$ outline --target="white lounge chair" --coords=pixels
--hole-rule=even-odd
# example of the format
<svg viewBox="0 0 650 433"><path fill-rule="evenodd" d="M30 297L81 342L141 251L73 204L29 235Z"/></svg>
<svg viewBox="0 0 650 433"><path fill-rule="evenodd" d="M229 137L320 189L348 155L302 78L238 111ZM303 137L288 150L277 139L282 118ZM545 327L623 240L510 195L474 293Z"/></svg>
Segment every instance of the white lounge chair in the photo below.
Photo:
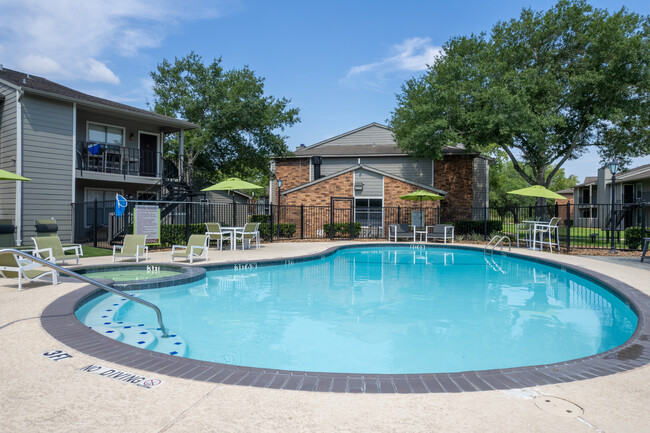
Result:
<svg viewBox="0 0 650 433"><path fill-rule="evenodd" d="M115 262L115 258L135 258L137 263L144 254L145 260L148 260L148 246L146 246L146 235L127 234L124 238L122 246L118 245L113 245L113 262ZM120 248L120 252L116 251Z"/></svg>
<svg viewBox="0 0 650 433"><path fill-rule="evenodd" d="M173 262L175 258L189 259L190 263L193 263L194 258L200 258L204 253L206 262L208 258L209 244L210 237L206 235L195 234L191 235L186 246L179 245L175 245L172 247L171 260ZM177 249L183 251L176 251Z"/></svg>
<svg viewBox="0 0 650 433"><path fill-rule="evenodd" d="M46 269L40 264L12 253L4 253L0 255L0 275L6 278L18 278L18 290L22 291L22 280L25 279L32 282L40 280L47 277L51 277L52 282L54 285L58 284L58 272L53 269Z"/></svg>
<svg viewBox="0 0 650 433"><path fill-rule="evenodd" d="M75 259L77 264L79 264L79 257L83 256L83 250L81 245L75 244L67 246L63 246L58 236L55 234L41 237L33 237L32 240L35 245L34 256L42 258L54 262L63 262L64 265L67 260ZM75 254L66 254L66 251L73 251Z"/></svg>

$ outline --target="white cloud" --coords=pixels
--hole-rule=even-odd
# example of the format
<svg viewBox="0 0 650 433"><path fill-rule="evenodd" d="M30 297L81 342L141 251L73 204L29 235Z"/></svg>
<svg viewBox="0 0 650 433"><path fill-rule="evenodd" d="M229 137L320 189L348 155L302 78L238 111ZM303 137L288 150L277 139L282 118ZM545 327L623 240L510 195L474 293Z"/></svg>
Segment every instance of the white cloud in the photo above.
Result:
<svg viewBox="0 0 650 433"><path fill-rule="evenodd" d="M180 2L169 0L83 0L0 0L2 15L0 22L0 42L5 48L3 56L7 63L15 64L22 71L51 78L80 79L95 82L117 84L121 81L111 68L110 58L115 55L129 57L138 55L142 50L159 46L169 30L183 20L214 18L219 12L206 0L195 0Z"/></svg>
<svg viewBox="0 0 650 433"><path fill-rule="evenodd" d="M387 80L396 76L402 76L405 71L411 73L426 70L428 65L432 64L435 58L442 54L442 48L431 44L430 38L422 38L416 37L404 40L401 44L392 46L390 55L380 61L351 67L341 82L350 85L360 85L376 89L381 89Z"/></svg>

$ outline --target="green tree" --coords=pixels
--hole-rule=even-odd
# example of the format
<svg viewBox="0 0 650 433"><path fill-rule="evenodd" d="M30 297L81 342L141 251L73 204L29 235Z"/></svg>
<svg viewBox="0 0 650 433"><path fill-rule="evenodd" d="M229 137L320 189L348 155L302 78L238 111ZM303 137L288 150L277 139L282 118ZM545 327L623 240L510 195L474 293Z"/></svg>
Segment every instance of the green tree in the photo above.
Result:
<svg viewBox="0 0 650 433"><path fill-rule="evenodd" d="M181 118L199 125L198 129L186 131L184 143L185 165L199 166L212 171L212 180L235 175L249 179L262 178L268 172L270 155L282 155L287 152L286 137L280 134L285 128L299 122L298 109L289 107L290 99L264 95L264 80L247 67L240 69L224 70L221 64L221 58L213 60L211 64L205 64L200 56L193 52L182 58L175 58L173 63L164 59L151 74L154 82L153 110L158 113ZM177 153L178 142L175 138L168 146Z"/></svg>
<svg viewBox="0 0 650 433"><path fill-rule="evenodd" d="M615 158L624 163L632 157L650 154L650 20L623 9L615 13L593 8L584 1L561 0L547 13L524 9L518 19L496 23L488 37L484 34L453 38L445 44L443 54L434 61L424 76L406 81L397 97L397 105L390 121L400 147L418 157L440 158L445 145L463 142L468 150L483 152L495 145L507 154L515 171L530 185L549 186L565 162L582 156L587 146L596 146L603 159Z"/></svg>
<svg viewBox="0 0 650 433"><path fill-rule="evenodd" d="M490 206L494 208L501 208L505 212L511 207L534 204L534 198L522 196L507 193L510 191L527 187L528 185L515 169L513 163L504 155L496 157L494 163L490 166L489 181L489 188ZM573 187L579 183L577 176L573 175L566 176L564 169L560 168L549 185L549 189L553 191L559 191ZM531 174L532 170L527 167L523 167L526 173Z"/></svg>

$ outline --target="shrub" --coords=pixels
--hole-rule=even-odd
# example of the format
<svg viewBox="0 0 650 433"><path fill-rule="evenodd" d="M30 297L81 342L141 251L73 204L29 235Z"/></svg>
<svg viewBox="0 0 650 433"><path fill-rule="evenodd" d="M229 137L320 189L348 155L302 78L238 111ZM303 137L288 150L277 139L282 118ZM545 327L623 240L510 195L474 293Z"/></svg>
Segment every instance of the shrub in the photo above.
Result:
<svg viewBox="0 0 650 433"><path fill-rule="evenodd" d="M334 223L334 229L335 233L334 234L335 237L349 237L350 233L350 223ZM361 222L354 222L354 237L358 237L361 231ZM323 227L325 237L330 237L330 224L326 223Z"/></svg>
<svg viewBox="0 0 650 433"><path fill-rule="evenodd" d="M270 223L271 217L271 215L259 214L252 214L254 215L250 215L249 222L251 222Z"/></svg>
<svg viewBox="0 0 650 433"><path fill-rule="evenodd" d="M637 249L641 247L643 238L650 235L650 231L646 230L645 237L642 233L641 227L628 227L625 231L625 241L629 249Z"/></svg>
<svg viewBox="0 0 650 433"><path fill-rule="evenodd" d="M279 228L280 238L288 238L293 237L297 229L296 224L290 223L280 223ZM259 227L260 236L264 239L267 240L271 238L271 223L262 222ZM273 224L273 235L276 236L278 232L278 224Z"/></svg>
<svg viewBox="0 0 650 433"><path fill-rule="evenodd" d="M485 222L482 220L461 220L455 222L455 233L460 234L467 234L478 233L483 234L485 229ZM500 232L503 230L503 225L502 221L498 220L487 220L487 233Z"/></svg>
<svg viewBox="0 0 650 433"><path fill-rule="evenodd" d="M161 244L162 247L168 247L174 245L185 245L187 240L186 237L186 224L161 224L160 228ZM190 224L190 234L205 234L206 228L204 224Z"/></svg>

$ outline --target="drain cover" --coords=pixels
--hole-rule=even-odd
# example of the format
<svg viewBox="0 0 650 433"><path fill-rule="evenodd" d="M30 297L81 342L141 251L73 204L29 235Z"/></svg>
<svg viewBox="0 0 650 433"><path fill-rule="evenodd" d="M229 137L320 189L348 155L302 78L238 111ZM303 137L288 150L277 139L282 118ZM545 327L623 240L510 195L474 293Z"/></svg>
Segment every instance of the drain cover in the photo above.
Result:
<svg viewBox="0 0 650 433"><path fill-rule="evenodd" d="M567 400L558 397L548 396L542 396L534 397L534 404L540 409L555 415L570 417L581 416L584 412L582 408L575 404Z"/></svg>

